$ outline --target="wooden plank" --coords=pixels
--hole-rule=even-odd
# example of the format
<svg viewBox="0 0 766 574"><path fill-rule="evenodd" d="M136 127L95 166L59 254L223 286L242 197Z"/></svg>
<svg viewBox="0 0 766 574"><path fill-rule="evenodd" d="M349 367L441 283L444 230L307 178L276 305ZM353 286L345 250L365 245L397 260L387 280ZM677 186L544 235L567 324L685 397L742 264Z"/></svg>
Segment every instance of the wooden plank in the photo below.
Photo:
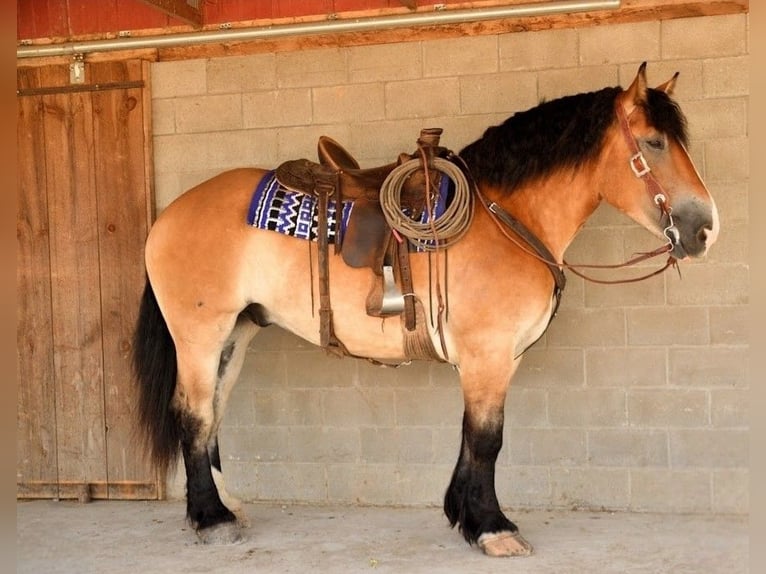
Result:
<svg viewBox="0 0 766 574"><path fill-rule="evenodd" d="M92 112L89 93L44 95L48 193L51 227L52 324L56 406L57 410L58 464L60 481L91 481L106 480L105 454L104 400L97 232L95 216L97 212L92 141Z"/></svg>
<svg viewBox="0 0 766 574"><path fill-rule="evenodd" d="M155 8L163 13L186 22L196 28L200 28L203 24L202 14L199 10L187 4L185 0L139 0L143 3Z"/></svg>
<svg viewBox="0 0 766 574"><path fill-rule="evenodd" d="M54 384L49 235L46 171L44 144L46 138L43 121L43 104L41 98L18 98L17 149L18 164L17 171L17 338L17 479L24 481L36 480L57 481L57 470L56 418ZM39 86L39 75L35 69L19 69L18 74L18 87Z"/></svg>
<svg viewBox="0 0 766 574"><path fill-rule="evenodd" d="M128 481L120 483L67 481L63 482L29 481L17 484L17 499L21 500L30 499L76 499L86 502L93 499L152 500L159 498L157 484L153 482L134 482Z"/></svg>
<svg viewBox="0 0 766 574"><path fill-rule="evenodd" d="M144 104L142 90L136 87L93 94L94 116L93 142L96 162L96 187L98 195L98 219L102 325L103 329L104 380L106 397L105 410L107 429L107 472L109 483L135 480L153 475L134 436L135 407L137 398L132 378L131 353L132 336L145 280L143 256L143 246L148 233L149 222L147 218L144 154ZM142 81L143 68L140 61L102 63L92 74L96 80L113 83Z"/></svg>

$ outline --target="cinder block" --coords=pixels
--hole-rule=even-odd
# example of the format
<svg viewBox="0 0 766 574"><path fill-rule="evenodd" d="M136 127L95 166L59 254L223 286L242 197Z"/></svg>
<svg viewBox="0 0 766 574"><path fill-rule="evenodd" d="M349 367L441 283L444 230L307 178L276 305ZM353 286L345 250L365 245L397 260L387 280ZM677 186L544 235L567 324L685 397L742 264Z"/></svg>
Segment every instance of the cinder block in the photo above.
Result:
<svg viewBox="0 0 766 574"><path fill-rule="evenodd" d="M621 467L636 467L659 466L666 467L668 463L668 440L667 433L662 431L642 429L638 430L628 429L596 429L588 431L588 461L591 465Z"/></svg>
<svg viewBox="0 0 766 574"><path fill-rule="evenodd" d="M714 427L735 428L749 428L749 410L751 398L749 389L738 388L740 389L723 389L711 391L711 422Z"/></svg>
<svg viewBox="0 0 766 574"><path fill-rule="evenodd" d="M628 345L704 345L709 343L708 321L705 307L670 307L648 308L635 308L626 310Z"/></svg>
<svg viewBox="0 0 766 574"><path fill-rule="evenodd" d="M670 442L671 464L678 467L719 468L725 469L740 468L747 468L749 464L749 433L747 429L684 429L670 432Z"/></svg>
<svg viewBox="0 0 766 574"><path fill-rule="evenodd" d="M260 350L260 347L249 351L246 355L240 379L253 381L253 385L260 389L273 388L285 388L287 384L287 361L285 352L278 351Z"/></svg>
<svg viewBox="0 0 766 574"><path fill-rule="evenodd" d="M171 135L156 135L153 140L154 165L157 175L172 172L181 172L189 170L193 167L208 166L208 153L207 144L203 138L188 134L175 134Z"/></svg>
<svg viewBox="0 0 766 574"><path fill-rule="evenodd" d="M456 424L452 426L431 427L433 444L434 458L434 464L445 465L455 465L458 458L462 437L462 429L460 425L461 420L456 420ZM498 461L502 460L507 461L507 447L504 447L501 451Z"/></svg>
<svg viewBox="0 0 766 574"><path fill-rule="evenodd" d="M688 58L697 59L744 55L747 51L747 15L743 14L726 16L702 17L665 20L661 21L661 47L663 59L679 59Z"/></svg>
<svg viewBox="0 0 766 574"><path fill-rule="evenodd" d="M744 305L737 305L733 306L710 307L709 311L710 319L710 330L711 344L716 345L745 345L749 342L750 336L750 320L751 316L748 307Z"/></svg>
<svg viewBox="0 0 766 574"><path fill-rule="evenodd" d="M192 133L224 131L241 129L243 125L242 108L242 96L238 94L226 94L222 95L199 96L179 98L175 99L175 114L176 132L181 133Z"/></svg>
<svg viewBox="0 0 766 574"><path fill-rule="evenodd" d="M152 98L167 98L198 95L202 95L207 92L206 69L206 60L197 59L195 60L184 60L153 63L150 68Z"/></svg>
<svg viewBox="0 0 766 574"><path fill-rule="evenodd" d="M352 502L356 504L395 504L399 502L397 484L401 479L401 474L398 467L395 463L377 464L327 464L326 477L329 502Z"/></svg>
<svg viewBox="0 0 766 574"><path fill-rule="evenodd" d="M722 138L741 137L746 135L747 129L746 97L728 98L704 99L684 102L683 109L688 121L690 138L694 140L708 140Z"/></svg>
<svg viewBox="0 0 766 574"><path fill-rule="evenodd" d="M554 504L559 507L578 509L624 509L628 507L630 498L629 483L629 473L627 469L602 468L551 468L551 479L552 499Z"/></svg>
<svg viewBox="0 0 766 574"><path fill-rule="evenodd" d="M630 509L636 511L659 512L709 512L711 508L711 481L709 471L701 470L669 469L631 469L630 474L631 489L630 500Z"/></svg>
<svg viewBox="0 0 766 574"><path fill-rule="evenodd" d="M350 387L357 377L356 362L341 360L329 356L323 351L317 349L291 353L287 365L287 376L288 384L294 388L304 388L309 387L322 388Z"/></svg>
<svg viewBox="0 0 766 574"><path fill-rule="evenodd" d="M361 386L378 388L387 387L430 387L430 363L425 361L415 361L408 365L403 365L398 368L391 368L379 366L365 361L359 361L358 368L358 381Z"/></svg>
<svg viewBox="0 0 766 574"><path fill-rule="evenodd" d="M207 87L208 93L239 93L273 89L277 86L276 63L276 53L264 53L245 56L232 56L221 58L214 58L207 60Z"/></svg>
<svg viewBox="0 0 766 574"><path fill-rule="evenodd" d="M585 431L576 429L541 429L515 428L510 431L508 448L510 455L510 464L560 467L558 466L583 466L586 461L586 438Z"/></svg>
<svg viewBox="0 0 766 574"><path fill-rule="evenodd" d="M581 230L567 250L566 255L566 260L575 265L579 263L584 264L596 263L603 264L611 264L620 263L625 259L623 233L623 228L598 228L590 225ZM586 274L589 273L594 276L600 276L598 271L583 270Z"/></svg>
<svg viewBox="0 0 766 574"><path fill-rule="evenodd" d="M328 125L324 124L287 127L280 127L275 129L277 141L278 161L289 159L302 158L317 160L317 146L318 138L322 135L327 135L338 141L345 146L349 140L351 129L347 126L339 124Z"/></svg>
<svg viewBox="0 0 766 574"><path fill-rule="evenodd" d="M704 143L704 164L705 168L704 175L707 181L735 181L739 182L745 180L749 177L749 139L745 137L735 137L718 139Z"/></svg>
<svg viewBox="0 0 766 574"><path fill-rule="evenodd" d="M367 463L433 463L433 447L432 430L426 427L386 428L361 428L361 461Z"/></svg>
<svg viewBox="0 0 766 574"><path fill-rule="evenodd" d="M499 71L534 70L563 67L575 67L578 63L578 35L576 30L572 29L512 33L498 36L499 59Z"/></svg>
<svg viewBox="0 0 766 574"><path fill-rule="evenodd" d="M323 426L294 426L289 429L287 445L290 453L291 460L300 463L322 462L326 463L343 462L355 462L359 460L361 452L361 444L359 428L336 428L333 424Z"/></svg>
<svg viewBox="0 0 766 574"><path fill-rule="evenodd" d="M347 58L347 51L339 48L327 48L314 50L282 52L276 53L277 88L331 86L348 83Z"/></svg>
<svg viewBox="0 0 766 574"><path fill-rule="evenodd" d="M665 287L662 278L656 278L619 285L610 285L587 282L585 284L585 305L590 308L596 308L601 309L611 307L659 306L665 304ZM611 279L638 277L645 272L632 269L628 271L612 271L613 274L606 275L602 273L600 277Z"/></svg>
<svg viewBox="0 0 766 574"><path fill-rule="evenodd" d="M354 47L348 51L348 67L349 81L353 83L378 82L414 79L422 76L422 48L419 42L403 42L394 44L386 44Z"/></svg>
<svg viewBox="0 0 766 574"><path fill-rule="evenodd" d="M534 349L526 352L513 380L513 386L524 388L533 387L552 388L580 386L584 385L583 351L579 349Z"/></svg>
<svg viewBox="0 0 766 574"><path fill-rule="evenodd" d="M507 427L548 427L547 408L547 390L534 388L522 388L512 383L506 401L505 414Z"/></svg>
<svg viewBox="0 0 766 574"><path fill-rule="evenodd" d="M478 114L485 113L489 110L511 114L534 107L538 104L536 74L529 72L515 72L511 73L496 73L487 75L463 76L459 78L460 86L461 112L465 114Z"/></svg>
<svg viewBox="0 0 766 574"><path fill-rule="evenodd" d="M559 97L598 90L610 86L618 85L618 67L611 65L599 65L584 67L560 68L540 71L538 75L538 94L540 99L551 100ZM559 58L562 55L557 53L555 57Z"/></svg>
<svg viewBox="0 0 766 574"><path fill-rule="evenodd" d="M351 388L335 390L326 389L322 394L323 415L325 424L340 427L356 427L361 425L380 426L393 426L396 419L396 413L394 405L394 392L390 389L374 389Z"/></svg>
<svg viewBox="0 0 766 574"><path fill-rule="evenodd" d="M731 225L740 224L747 224L750 218L749 207L749 187L748 182L743 180L730 182L718 180L706 182L707 187L716 203L724 230L728 229ZM711 254L715 254L717 247L715 244L711 249Z"/></svg>
<svg viewBox="0 0 766 574"><path fill-rule="evenodd" d="M586 385L590 387L650 387L665 386L667 378L667 369L666 350L658 348L589 348L585 350Z"/></svg>
<svg viewBox="0 0 766 574"><path fill-rule="evenodd" d="M247 128L274 128L284 126L304 125L312 123L312 110L311 89L283 89L242 94L242 105L243 125Z"/></svg>
<svg viewBox="0 0 766 574"><path fill-rule="evenodd" d="M718 97L747 96L749 92L750 76L749 59L745 56L736 56L736 57L702 60L704 94L708 97Z"/></svg>
<svg viewBox="0 0 766 574"><path fill-rule="evenodd" d="M440 388L418 389L396 388L395 393L396 425L401 426L441 426L446 425L453 426L461 421L464 409L462 392L458 386L453 388Z"/></svg>
<svg viewBox="0 0 766 574"><path fill-rule="evenodd" d="M750 512L749 495L750 491L749 482L749 471L743 469L735 470L717 470L712 472L713 482L713 494L712 511L715 513L728 513L745 515Z"/></svg>
<svg viewBox="0 0 766 574"><path fill-rule="evenodd" d="M747 303L749 299L749 270L745 264L715 264L711 262L703 265L689 265L682 268L683 282L679 281L672 282L668 286L668 303L672 305L742 305Z"/></svg>
<svg viewBox="0 0 766 574"><path fill-rule="evenodd" d="M580 54L579 63L584 66L620 63L632 60L636 61L660 59L660 21L645 22L607 26L598 26L586 27L579 29L579 48Z"/></svg>
<svg viewBox="0 0 766 574"><path fill-rule="evenodd" d="M172 99L155 99L151 101L152 113L152 132L153 136L172 134L176 133L175 118L175 101Z"/></svg>
<svg viewBox="0 0 766 574"><path fill-rule="evenodd" d="M725 232L721 234L716 242L709 250L704 261L699 262L704 265L711 263L727 266L732 264L746 264L748 261L750 239L748 226L746 223L728 222L724 224L725 226ZM714 269L718 268L717 265L711 267ZM749 271L746 265L743 267Z"/></svg>
<svg viewBox="0 0 766 574"><path fill-rule="evenodd" d="M625 311L621 308L586 308L580 309L562 308L546 334L549 347L566 346L624 346L626 337L625 328Z"/></svg>
<svg viewBox="0 0 766 574"><path fill-rule="evenodd" d="M320 502L328 502L328 487L325 476L325 465L320 463L283 463L279 462L269 463L263 462L256 466L257 477L256 490L258 500Z"/></svg>
<svg viewBox="0 0 766 574"><path fill-rule="evenodd" d="M652 389L654 390L628 390L627 397L628 420L632 428L664 428L697 427L709 425L709 404L708 392L701 390L676 389L668 390Z"/></svg>
<svg viewBox="0 0 766 574"><path fill-rule="evenodd" d="M548 467L536 466L526 466L516 467L498 467L495 480L496 492L502 508L514 507L539 508L542 506L547 507L552 506L551 495L551 484L550 471Z"/></svg>
<svg viewBox="0 0 766 574"><path fill-rule="evenodd" d="M670 349L669 354L669 381L671 385L706 388L711 387L746 387L748 379L748 367L749 353L746 347L694 347L690 348Z"/></svg>
<svg viewBox="0 0 766 574"><path fill-rule="evenodd" d="M435 465L407 464L399 465L396 475L395 490L396 504L402 505L435 507L435 518L439 515L437 508L442 506L444 493L449 482L451 474L451 468Z"/></svg>
<svg viewBox="0 0 766 574"><path fill-rule="evenodd" d="M460 111L460 99L459 80L455 77L391 82L385 85L385 117L390 120L416 118L425 118L440 116L458 115Z"/></svg>
<svg viewBox="0 0 766 574"><path fill-rule="evenodd" d="M342 123L354 121L360 118L371 121L383 119L386 114L384 99L383 83L372 83L368 84L344 85L314 88L312 98L313 111L315 123Z"/></svg>
<svg viewBox="0 0 766 574"><path fill-rule="evenodd" d="M227 475L230 462L238 462L254 464L261 462L274 462L279 461L286 462L292 458L292 454L288 445L289 431L288 427L226 427L226 419L220 430L220 443L221 455L223 459L224 475Z"/></svg>
<svg viewBox="0 0 766 574"><path fill-rule="evenodd" d="M253 401L255 412L255 424L259 426L306 425L321 425L324 420L321 404L323 393L317 390L292 390L288 391L271 389L260 391L255 391Z"/></svg>
<svg viewBox="0 0 766 574"><path fill-rule="evenodd" d="M553 427L574 427L578 428L597 427L623 427L627 426L626 392L621 389L605 389L590 389L576 390L572 389L550 390L549 395L549 417Z"/></svg>
<svg viewBox="0 0 766 574"><path fill-rule="evenodd" d="M210 132L203 138L198 138L204 140L207 147L207 167L217 167L221 169L263 165L270 165L276 156L276 134L271 130L237 130L239 131Z"/></svg>
<svg viewBox="0 0 766 574"><path fill-rule="evenodd" d="M430 41L422 43L423 57L423 77L466 76L477 74L493 73L498 71L498 41L497 36L489 35L463 38L454 38Z"/></svg>

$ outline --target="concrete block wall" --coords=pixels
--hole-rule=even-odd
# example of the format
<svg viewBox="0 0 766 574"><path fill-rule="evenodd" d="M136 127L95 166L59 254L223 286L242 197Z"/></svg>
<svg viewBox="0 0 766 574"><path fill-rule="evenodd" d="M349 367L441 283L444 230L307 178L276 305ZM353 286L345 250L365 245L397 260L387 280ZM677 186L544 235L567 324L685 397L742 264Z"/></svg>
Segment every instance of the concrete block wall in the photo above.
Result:
<svg viewBox="0 0 766 574"><path fill-rule="evenodd" d="M421 127L443 126L442 143L456 151L514 112L562 95L630 82L642 60L649 60L649 81L657 85L677 70L681 72L676 94L690 122L692 156L718 204L722 223L721 238L704 262L682 263L682 280L674 272L631 286L605 286L587 283L571 275L560 314L545 337L527 353L508 397L504 447L497 462L497 491L504 507L572 507L713 513L746 513L748 508L748 73L748 16L738 15L431 41L159 63L152 66L156 192L159 211L185 189L227 168L248 165L271 167L284 159L315 156L316 137L324 133L344 143L366 167L391 160L399 151L411 149ZM339 360L273 326L255 338L221 430L222 462L230 491L245 499L404 505L440 505L458 452L462 407L458 377L450 367L420 362L398 369L383 369L352 358ZM656 246L656 239L606 205L591 218L567 254L569 261L614 261ZM177 475L169 486L170 496L183 496L183 477Z"/></svg>

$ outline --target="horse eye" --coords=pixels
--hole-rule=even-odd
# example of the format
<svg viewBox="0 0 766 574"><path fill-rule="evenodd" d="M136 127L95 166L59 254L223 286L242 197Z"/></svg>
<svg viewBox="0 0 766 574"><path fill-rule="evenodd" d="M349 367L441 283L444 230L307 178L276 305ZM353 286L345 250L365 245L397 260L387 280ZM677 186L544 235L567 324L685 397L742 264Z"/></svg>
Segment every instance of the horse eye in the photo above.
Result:
<svg viewBox="0 0 766 574"><path fill-rule="evenodd" d="M647 145L654 150L660 151L660 150L664 149L664 142L663 140L659 138L654 138L656 139L650 139L646 141Z"/></svg>

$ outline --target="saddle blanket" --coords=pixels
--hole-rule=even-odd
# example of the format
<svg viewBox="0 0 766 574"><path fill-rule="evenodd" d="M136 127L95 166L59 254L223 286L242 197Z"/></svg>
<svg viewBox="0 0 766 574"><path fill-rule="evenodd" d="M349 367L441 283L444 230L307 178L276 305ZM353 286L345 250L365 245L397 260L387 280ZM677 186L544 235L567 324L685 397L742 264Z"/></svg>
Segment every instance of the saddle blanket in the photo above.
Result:
<svg viewBox="0 0 766 574"><path fill-rule="evenodd" d="M248 225L260 229L275 231L287 235L306 240L317 241L318 231L318 197L290 190L284 187L278 182L274 170L266 173L257 185L252 197L247 218ZM353 209L353 201L341 202L340 208L335 201L329 200L328 205L328 243L334 243L337 233L337 225L341 224L341 235L345 231ZM452 181L447 177L442 177L439 196L434 214L437 219L444 213L452 192ZM421 223L427 223L429 219L428 213L424 212L421 217Z"/></svg>

